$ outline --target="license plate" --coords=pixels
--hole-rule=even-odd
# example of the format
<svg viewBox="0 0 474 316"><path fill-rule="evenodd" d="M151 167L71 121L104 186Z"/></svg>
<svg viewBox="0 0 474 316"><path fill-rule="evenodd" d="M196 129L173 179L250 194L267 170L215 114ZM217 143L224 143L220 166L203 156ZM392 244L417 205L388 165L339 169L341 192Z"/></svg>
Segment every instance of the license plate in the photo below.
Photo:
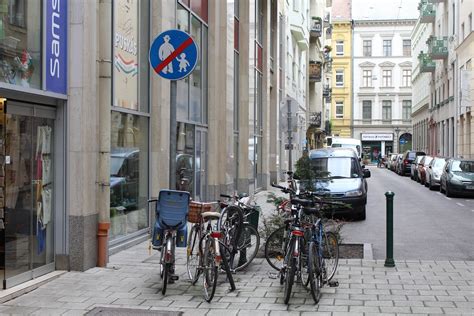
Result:
<svg viewBox="0 0 474 316"><path fill-rule="evenodd" d="M466 189L469 190L474 190L474 185L466 185Z"/></svg>

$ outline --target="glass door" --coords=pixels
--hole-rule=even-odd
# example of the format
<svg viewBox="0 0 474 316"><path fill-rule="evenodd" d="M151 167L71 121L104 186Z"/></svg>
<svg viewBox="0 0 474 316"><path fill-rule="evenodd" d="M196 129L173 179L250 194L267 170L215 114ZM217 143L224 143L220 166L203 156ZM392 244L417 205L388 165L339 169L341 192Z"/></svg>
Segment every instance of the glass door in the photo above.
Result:
<svg viewBox="0 0 474 316"><path fill-rule="evenodd" d="M44 107L16 105L9 103L5 117L5 155L4 159L5 165L5 227L3 239L4 251L4 287L9 287L29 280L50 271L54 270L54 229L53 225L54 177L53 171L54 133L54 123L55 111Z"/></svg>
<svg viewBox="0 0 474 316"><path fill-rule="evenodd" d="M196 128L196 137L195 142L196 146L195 161L195 178L196 180L195 189L196 195L195 193L196 200L201 201L206 201L207 197L207 154L207 131L204 129Z"/></svg>

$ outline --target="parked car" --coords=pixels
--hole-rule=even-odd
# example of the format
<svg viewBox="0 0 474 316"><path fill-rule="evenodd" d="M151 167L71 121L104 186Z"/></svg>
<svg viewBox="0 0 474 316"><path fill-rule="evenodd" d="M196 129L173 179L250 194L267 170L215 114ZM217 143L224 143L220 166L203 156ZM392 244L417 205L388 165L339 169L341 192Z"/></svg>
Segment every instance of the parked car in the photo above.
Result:
<svg viewBox="0 0 474 316"><path fill-rule="evenodd" d="M111 192L110 203L111 209L115 209L122 212L125 211L132 211L137 209L139 200L139 159L140 153L138 148L115 148L111 150L110 159L110 188Z"/></svg>
<svg viewBox="0 0 474 316"><path fill-rule="evenodd" d="M403 155L401 163L398 171L399 175L403 176L410 173L411 165L411 163L415 160L418 155L426 155L424 152L420 151L406 151Z"/></svg>
<svg viewBox="0 0 474 316"><path fill-rule="evenodd" d="M390 168L391 158L392 154L389 154L385 156L383 161L384 165L384 167L388 169Z"/></svg>
<svg viewBox="0 0 474 316"><path fill-rule="evenodd" d="M424 185L426 181L426 171L430 162L433 160L433 157L428 155L424 155L426 156L423 156L418 165L417 170L417 175L418 181L419 183Z"/></svg>
<svg viewBox="0 0 474 316"><path fill-rule="evenodd" d="M434 157L431 161L426 171L426 177L425 186L427 186L432 191L435 187L439 187L441 175L446 164L447 158L441 157Z"/></svg>
<svg viewBox="0 0 474 316"><path fill-rule="evenodd" d="M349 217L358 219L365 220L366 216L367 191L368 189L366 179L371 176L370 170L363 168L360 163L358 155L352 149L342 148L325 148L310 151L309 156L311 163L312 169L315 174L315 178L311 183L313 190L320 195L351 206L352 208L343 207L335 209L335 215L345 215ZM301 180L300 189L310 184L304 184Z"/></svg>
<svg viewBox="0 0 474 316"><path fill-rule="evenodd" d="M403 155L404 154L398 154L396 160L395 170L394 171L398 174L400 174L400 171L402 167Z"/></svg>
<svg viewBox="0 0 474 316"><path fill-rule="evenodd" d="M411 179L417 181L418 181L418 169L417 171L418 165L419 163L424 156L420 155L416 157L416 158L411 165Z"/></svg>
<svg viewBox="0 0 474 316"><path fill-rule="evenodd" d="M446 164L443 170L440 181L440 191L446 193L446 196L450 197L456 194L460 194L468 196L474 197L474 160L457 159L451 158Z"/></svg>
<svg viewBox="0 0 474 316"><path fill-rule="evenodd" d="M395 153L390 155L389 164L389 168L391 171L395 171L396 167L396 163L398 155L399 154Z"/></svg>

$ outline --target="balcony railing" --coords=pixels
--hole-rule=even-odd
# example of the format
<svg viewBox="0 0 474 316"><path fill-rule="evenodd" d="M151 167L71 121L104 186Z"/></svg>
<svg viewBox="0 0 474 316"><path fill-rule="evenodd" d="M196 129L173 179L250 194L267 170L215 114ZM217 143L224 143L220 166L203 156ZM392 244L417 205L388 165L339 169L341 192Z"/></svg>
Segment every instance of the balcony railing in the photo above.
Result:
<svg viewBox="0 0 474 316"><path fill-rule="evenodd" d="M310 35L314 37L321 37L322 31L322 21L321 17L312 17L311 29L310 30Z"/></svg>
<svg viewBox="0 0 474 316"><path fill-rule="evenodd" d="M433 73L435 71L436 65L435 63L429 55L425 53L421 52L420 53L418 56L420 69L420 72L429 72Z"/></svg>
<svg viewBox="0 0 474 316"><path fill-rule="evenodd" d="M447 1L445 0L429 0L429 2L435 4L439 3L443 3Z"/></svg>
<svg viewBox="0 0 474 316"><path fill-rule="evenodd" d="M323 23L323 27L329 27L331 26L330 13L329 14L328 12L324 18Z"/></svg>
<svg viewBox="0 0 474 316"><path fill-rule="evenodd" d="M420 21L423 23L433 23L435 22L436 12L435 7L433 3L428 3L427 0L421 0L421 1L418 6L418 10L420 11Z"/></svg>
<svg viewBox="0 0 474 316"><path fill-rule="evenodd" d="M438 38L434 36L430 36L426 43L428 44L428 50L431 58L434 59L443 59L448 57L448 38L446 37Z"/></svg>

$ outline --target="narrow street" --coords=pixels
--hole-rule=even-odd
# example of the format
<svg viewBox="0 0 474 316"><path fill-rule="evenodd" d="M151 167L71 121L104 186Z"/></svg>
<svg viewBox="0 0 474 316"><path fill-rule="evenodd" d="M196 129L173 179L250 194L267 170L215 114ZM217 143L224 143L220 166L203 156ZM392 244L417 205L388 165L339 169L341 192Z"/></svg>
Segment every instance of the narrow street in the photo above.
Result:
<svg viewBox="0 0 474 316"><path fill-rule="evenodd" d="M387 169L369 166L372 176L368 180L369 187L367 209L367 219L364 221L347 223L343 228L343 237L346 242L372 243L374 259L385 259L386 225L386 203L385 192L390 191L395 192L394 203L394 258L408 260L474 260L474 249L471 244L474 239L474 199L470 199L461 197L449 198L437 191L432 191L412 180L408 176L402 177Z"/></svg>

